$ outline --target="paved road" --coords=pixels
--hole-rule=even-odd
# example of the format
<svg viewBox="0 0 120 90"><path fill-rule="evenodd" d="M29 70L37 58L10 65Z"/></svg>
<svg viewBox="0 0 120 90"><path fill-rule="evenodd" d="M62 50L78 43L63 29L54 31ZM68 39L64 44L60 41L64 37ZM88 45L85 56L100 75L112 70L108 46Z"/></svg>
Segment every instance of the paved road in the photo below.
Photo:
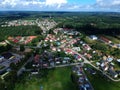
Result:
<svg viewBox="0 0 120 90"><path fill-rule="evenodd" d="M52 68L65 67L78 65L81 63L71 63L71 64L59 65L58 65L54 67L48 67L48 69Z"/></svg>
<svg viewBox="0 0 120 90"><path fill-rule="evenodd" d="M80 56L84 61L84 63L86 63L90 65L94 68L102 73L104 74L102 75L104 75L110 79L111 80L115 82L119 82L120 80L120 79L117 79L117 80L111 77L101 70L97 67L95 66L88 60L82 55L75 51L71 49L69 49Z"/></svg>
<svg viewBox="0 0 120 90"><path fill-rule="evenodd" d="M88 60L82 55L75 51L71 49L70 48L71 51L79 55L84 61L84 63L86 63L92 66L93 67L97 70L101 72L107 77L111 80L116 82L120 81L120 79L117 80L111 77L105 73L97 67L95 66ZM17 75L18 73L18 77L19 76L24 67L27 63L33 59L33 57L31 57L21 68L18 72ZM72 40L68 42L60 46L60 47L64 48L68 46L67 45L72 43L74 41ZM62 67L69 66L71 65L64 65L60 66L55 66L58 67ZM9 42L10 41L5 40L7 43L13 45L11 46L16 46L12 44ZM31 47L34 48L39 48L37 47ZM26 48L30 46L25 46ZM76 63L76 65L77 65L77 64Z"/></svg>
<svg viewBox="0 0 120 90"><path fill-rule="evenodd" d="M88 60L82 55L78 53L78 52L68 48L66 48L67 43L68 44L72 44L70 43L74 40L72 40L70 41L65 44L61 45L64 49L68 49L72 51L74 53L75 53L81 57L84 61L84 63L86 63L90 65L94 68L102 73L111 80L115 82L119 82L120 80L120 79L117 79L117 80L111 77L105 73L97 67L95 66Z"/></svg>
<svg viewBox="0 0 120 90"><path fill-rule="evenodd" d="M31 57L24 63L26 64L23 64L21 68L18 70L17 75L18 76L24 71L24 67L30 62L33 60L33 55L31 55Z"/></svg>

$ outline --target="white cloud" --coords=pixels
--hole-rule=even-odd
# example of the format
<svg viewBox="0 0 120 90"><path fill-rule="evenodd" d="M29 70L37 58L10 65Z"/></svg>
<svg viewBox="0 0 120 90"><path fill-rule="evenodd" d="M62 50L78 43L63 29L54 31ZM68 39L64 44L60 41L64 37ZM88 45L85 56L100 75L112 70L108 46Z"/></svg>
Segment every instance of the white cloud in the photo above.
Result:
<svg viewBox="0 0 120 90"><path fill-rule="evenodd" d="M92 4L88 4L86 5L85 3L85 5L78 3L77 4L77 0L75 0L76 2L74 3L70 3L69 0L0 0L0 10L3 9L20 9L22 10L27 8L27 9L31 10L31 8L35 9L35 10L39 9L38 10L42 9L41 10L47 9L45 10L89 10L87 11L92 10L114 10L112 11L116 10L120 11L120 0L95 0L97 1Z"/></svg>
<svg viewBox="0 0 120 90"><path fill-rule="evenodd" d="M46 0L46 2L45 2L47 6L56 6L56 4L58 8L62 6L60 5L67 4L67 0Z"/></svg>
<svg viewBox="0 0 120 90"><path fill-rule="evenodd" d="M76 9L79 9L81 7L78 5L74 5L67 8L72 10Z"/></svg>
<svg viewBox="0 0 120 90"><path fill-rule="evenodd" d="M6 6L16 7L17 6L18 8L18 4L21 8L21 6L25 6L32 5L46 7L44 6L55 7L60 8L61 6L67 3L67 0L43 0L45 1L41 0L2 0L0 3L1 7L8 7Z"/></svg>
<svg viewBox="0 0 120 90"><path fill-rule="evenodd" d="M88 5L88 11L91 9L94 11L94 10L97 11L119 11L120 13L120 0L96 0L96 3L89 5L89 4L84 7L87 7ZM90 9L89 8L90 6Z"/></svg>
<svg viewBox="0 0 120 90"><path fill-rule="evenodd" d="M104 7L109 8L113 7L117 5L119 5L120 8L120 0L96 0L97 3L96 4L101 7Z"/></svg>

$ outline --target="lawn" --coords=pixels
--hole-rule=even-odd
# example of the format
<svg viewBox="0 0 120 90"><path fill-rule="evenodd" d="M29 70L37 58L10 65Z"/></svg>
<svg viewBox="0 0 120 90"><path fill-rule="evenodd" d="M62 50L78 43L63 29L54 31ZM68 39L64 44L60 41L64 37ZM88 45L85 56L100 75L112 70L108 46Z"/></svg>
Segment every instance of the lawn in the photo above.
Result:
<svg viewBox="0 0 120 90"><path fill-rule="evenodd" d="M48 70L47 74L48 72L48 75L47 76L40 79L41 78L37 78L33 77L31 80L27 79L27 76L25 82L23 83L17 83L17 84L14 90L40 90L40 86L43 86L43 90L77 90L75 86L72 82L71 79L71 75L70 77L71 73L71 68L69 67L65 67L67 68L57 68L53 70Z"/></svg>
<svg viewBox="0 0 120 90"><path fill-rule="evenodd" d="M4 68L5 68L5 66L1 66L0 64L0 70Z"/></svg>
<svg viewBox="0 0 120 90"><path fill-rule="evenodd" d="M87 75L90 81L94 88L94 90L120 90L120 82L113 82L108 79L105 77L97 73L96 75L92 75L86 72Z"/></svg>
<svg viewBox="0 0 120 90"><path fill-rule="evenodd" d="M112 36L105 36L112 41L113 41L113 43L119 44L120 42L120 40Z"/></svg>

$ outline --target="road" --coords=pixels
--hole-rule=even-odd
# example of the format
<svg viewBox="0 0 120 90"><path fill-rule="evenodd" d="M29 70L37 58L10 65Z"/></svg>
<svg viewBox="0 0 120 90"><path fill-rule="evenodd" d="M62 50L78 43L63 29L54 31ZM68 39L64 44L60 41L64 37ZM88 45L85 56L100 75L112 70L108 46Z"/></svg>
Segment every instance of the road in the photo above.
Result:
<svg viewBox="0 0 120 90"><path fill-rule="evenodd" d="M84 63L86 63L90 65L93 67L97 70L104 74L107 77L111 80L116 82L119 82L120 81L120 79L117 80L111 77L102 71L102 70L100 70L99 68L93 65L89 60L88 60L83 55L80 54L77 51L74 51L74 50L70 49L72 52L76 53L78 55L84 60ZM25 65L33 59L33 57L30 57L30 59L28 59L28 61L18 70L17 75L19 76L23 70L23 69L25 67ZM64 47L67 47L67 45L70 45L72 43L73 44L74 39L62 45L60 47L64 48L64 49L69 49ZM78 65L78 64L68 64L68 65L60 65L60 66L56 66L56 67L65 67L66 66ZM11 44L12 46L16 46L10 43L9 41L5 40L8 44ZM32 48L38 48L38 47L32 47ZM25 46L26 48L30 46ZM42 29L44 30L42 26ZM41 25L40 25L41 26ZM80 64L80 63L79 63Z"/></svg>
<svg viewBox="0 0 120 90"><path fill-rule="evenodd" d="M99 68L95 66L88 60L82 55L75 51L71 49L70 50L80 56L84 61L84 63L86 63L90 65L94 68L102 73L104 74L102 75L104 75L110 79L111 80L115 82L119 82L120 80L120 79L117 79L117 80L113 78L108 75L103 71L99 69Z"/></svg>
<svg viewBox="0 0 120 90"><path fill-rule="evenodd" d="M26 65L33 60L33 55L31 55L31 56L22 66L18 71L17 74L17 76L21 76L19 75L23 72Z"/></svg>
<svg viewBox="0 0 120 90"><path fill-rule="evenodd" d="M86 63L90 65L94 68L102 73L104 74L102 75L104 75L110 79L111 80L115 82L119 82L120 80L120 79L117 79L117 80L113 78L108 75L103 71L99 69L99 68L94 65L81 54L76 51L73 50L69 48L66 48L67 45L72 43L73 45L72 41L73 43L73 40L70 41L65 44L61 45L63 49L64 48L65 49L63 50L68 49L72 51L72 52L80 56L84 61L84 63Z"/></svg>
<svg viewBox="0 0 120 90"><path fill-rule="evenodd" d="M71 64L59 65L58 65L54 67L48 67L48 69L54 68L65 67L78 65L81 63L71 63Z"/></svg>

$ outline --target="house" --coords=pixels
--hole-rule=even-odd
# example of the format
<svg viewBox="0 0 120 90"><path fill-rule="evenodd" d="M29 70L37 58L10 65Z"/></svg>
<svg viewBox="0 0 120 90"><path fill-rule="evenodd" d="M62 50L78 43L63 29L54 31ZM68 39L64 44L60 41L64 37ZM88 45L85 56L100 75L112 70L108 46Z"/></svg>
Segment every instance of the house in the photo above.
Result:
<svg viewBox="0 0 120 90"><path fill-rule="evenodd" d="M119 76L120 74L120 70L117 70L116 72Z"/></svg>
<svg viewBox="0 0 120 90"><path fill-rule="evenodd" d="M90 39L95 40L99 39L98 38L97 36L93 35L92 36L91 34Z"/></svg>
<svg viewBox="0 0 120 90"><path fill-rule="evenodd" d="M85 44L83 44L83 49L88 50L88 51L92 49L91 48L89 45Z"/></svg>
<svg viewBox="0 0 120 90"><path fill-rule="evenodd" d="M106 43L112 43L112 41L103 36L100 36L100 40Z"/></svg>
<svg viewBox="0 0 120 90"><path fill-rule="evenodd" d="M48 62L44 62L46 61L42 62L42 66L45 68L49 67L48 66Z"/></svg>
<svg viewBox="0 0 120 90"><path fill-rule="evenodd" d="M60 42L56 42L56 45L60 46L62 44Z"/></svg>
<svg viewBox="0 0 120 90"><path fill-rule="evenodd" d="M103 60L100 62L100 68L105 71L107 71L109 69L108 62Z"/></svg>
<svg viewBox="0 0 120 90"><path fill-rule="evenodd" d="M70 49L66 49L65 52L67 54L72 54L72 51Z"/></svg>
<svg viewBox="0 0 120 90"><path fill-rule="evenodd" d="M61 57L57 58L55 58L55 63L57 64L61 64Z"/></svg>
<svg viewBox="0 0 120 90"><path fill-rule="evenodd" d="M38 62L37 64L32 64L33 67L39 67L39 66Z"/></svg>
<svg viewBox="0 0 120 90"><path fill-rule="evenodd" d="M117 47L120 48L120 44L117 44Z"/></svg>
<svg viewBox="0 0 120 90"><path fill-rule="evenodd" d="M78 43L82 44L85 42L81 41Z"/></svg>
<svg viewBox="0 0 120 90"><path fill-rule="evenodd" d="M76 51L81 51L80 47L73 47L72 49Z"/></svg>
<svg viewBox="0 0 120 90"><path fill-rule="evenodd" d="M54 62L57 64L61 64L62 63L58 60Z"/></svg>
<svg viewBox="0 0 120 90"><path fill-rule="evenodd" d="M0 56L2 56L6 59L11 59L15 56L11 54L13 53L8 52L6 53L4 53Z"/></svg>
<svg viewBox="0 0 120 90"><path fill-rule="evenodd" d="M97 64L95 65L100 66L100 63L98 62L95 63Z"/></svg>
<svg viewBox="0 0 120 90"><path fill-rule="evenodd" d="M78 57L78 61L82 61L82 59L79 55Z"/></svg>
<svg viewBox="0 0 120 90"><path fill-rule="evenodd" d="M32 69L31 74L34 75L38 74L38 70L33 70Z"/></svg>
<svg viewBox="0 0 120 90"><path fill-rule="evenodd" d="M0 41L0 45L6 46L8 44L4 41L2 41L1 43Z"/></svg>
<svg viewBox="0 0 120 90"><path fill-rule="evenodd" d="M107 60L107 56L103 56L103 60Z"/></svg>
<svg viewBox="0 0 120 90"><path fill-rule="evenodd" d="M50 38L45 38L45 42L47 42L49 39Z"/></svg>
<svg viewBox="0 0 120 90"><path fill-rule="evenodd" d="M114 59L110 57L108 58L107 59L108 62L112 62L113 60Z"/></svg>
<svg viewBox="0 0 120 90"><path fill-rule="evenodd" d="M52 47L53 52L54 51L56 51L58 50L54 47Z"/></svg>
<svg viewBox="0 0 120 90"><path fill-rule="evenodd" d="M0 75L4 74L8 68L9 67L7 67L0 65Z"/></svg>
<svg viewBox="0 0 120 90"><path fill-rule="evenodd" d="M64 64L70 62L70 58L68 57L64 57L63 61L61 62Z"/></svg>
<svg viewBox="0 0 120 90"><path fill-rule="evenodd" d="M2 62L4 58L3 56L0 56L0 62Z"/></svg>
<svg viewBox="0 0 120 90"><path fill-rule="evenodd" d="M118 76L118 75L115 71L110 69L109 72L109 73L113 78L117 78Z"/></svg>
<svg viewBox="0 0 120 90"><path fill-rule="evenodd" d="M93 69L88 67L88 68L85 69L91 74L95 75L96 73L97 72Z"/></svg>
<svg viewBox="0 0 120 90"><path fill-rule="evenodd" d="M120 65L120 59L117 59L118 64Z"/></svg>
<svg viewBox="0 0 120 90"><path fill-rule="evenodd" d="M38 63L40 59L40 55L37 54L34 58L35 63Z"/></svg>
<svg viewBox="0 0 120 90"><path fill-rule="evenodd" d="M88 54L85 56L89 59L93 58L92 57L92 55Z"/></svg>
<svg viewBox="0 0 120 90"><path fill-rule="evenodd" d="M51 61L50 64L51 67L55 67L55 62L53 61Z"/></svg>
<svg viewBox="0 0 120 90"><path fill-rule="evenodd" d="M73 68L72 66L72 71L75 73L79 70L78 67L74 66Z"/></svg>
<svg viewBox="0 0 120 90"><path fill-rule="evenodd" d="M58 52L61 52L61 49L57 49Z"/></svg>

